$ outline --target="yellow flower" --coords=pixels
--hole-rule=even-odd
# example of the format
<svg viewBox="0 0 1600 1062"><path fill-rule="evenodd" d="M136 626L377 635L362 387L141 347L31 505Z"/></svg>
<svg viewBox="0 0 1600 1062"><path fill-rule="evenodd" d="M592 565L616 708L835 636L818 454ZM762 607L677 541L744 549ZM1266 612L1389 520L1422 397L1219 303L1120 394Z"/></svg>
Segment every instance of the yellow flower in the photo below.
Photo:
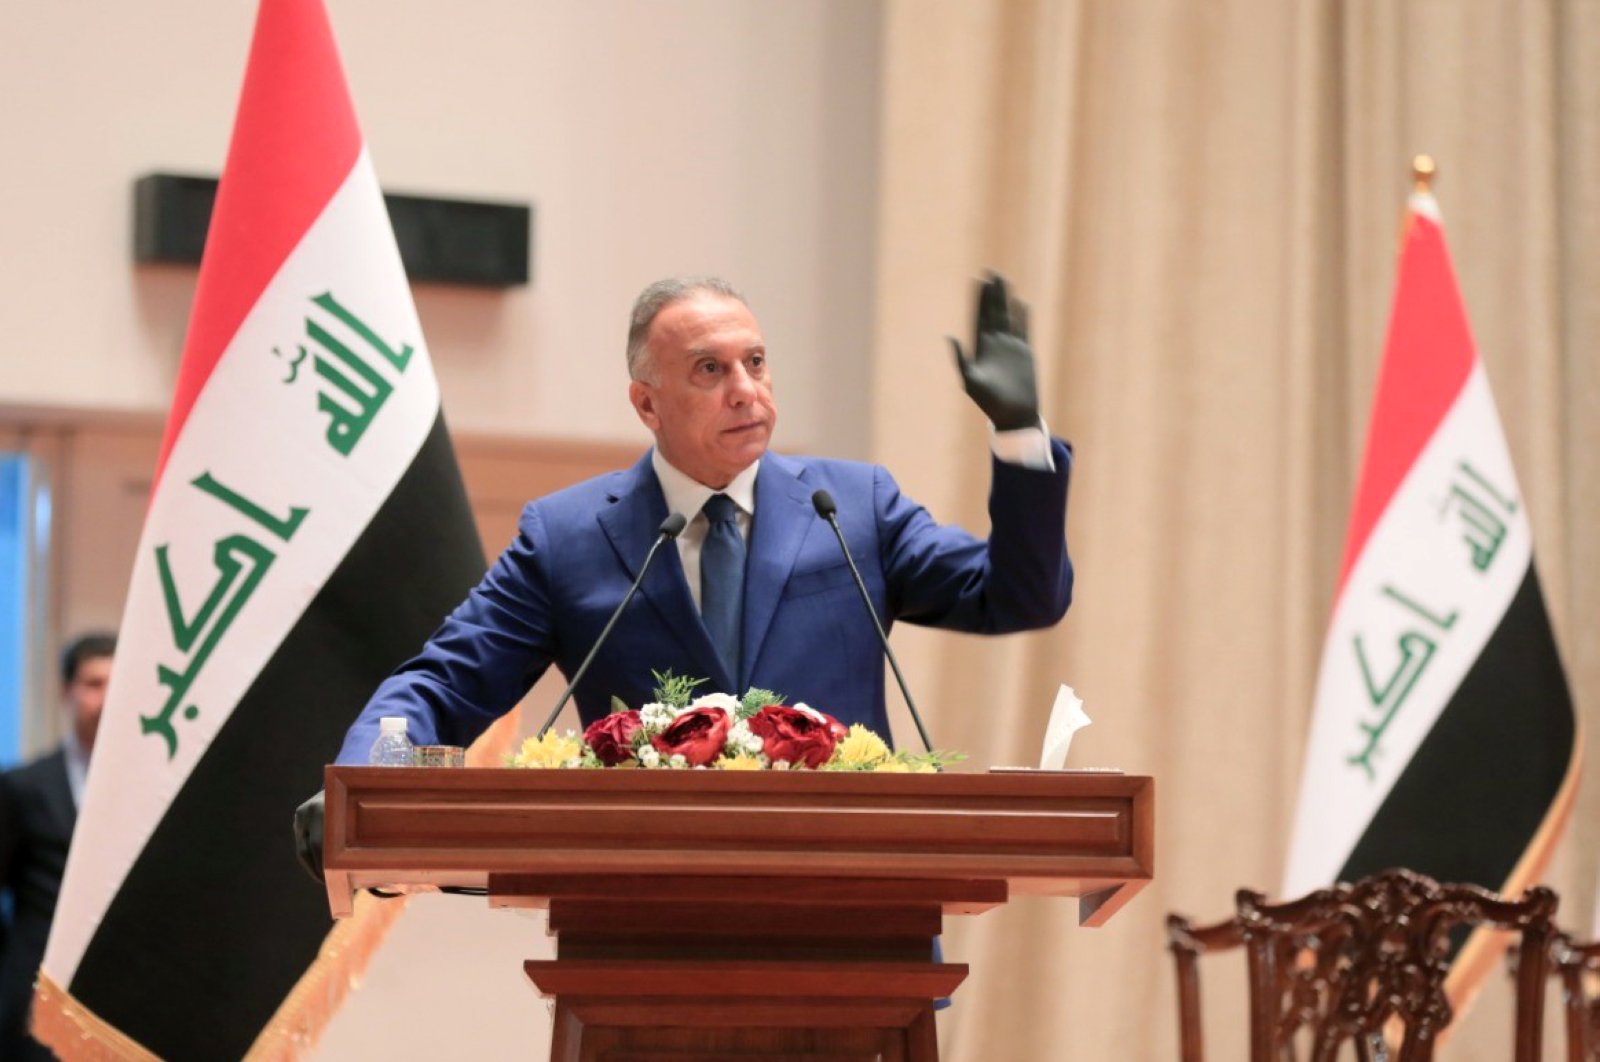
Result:
<svg viewBox="0 0 1600 1062"><path fill-rule="evenodd" d="M937 767L929 763L924 763L916 767L912 773L925 774L938 773Z"/></svg>
<svg viewBox="0 0 1600 1062"><path fill-rule="evenodd" d="M860 724L851 725L847 736L836 747L832 759L833 764L847 768L868 768L888 758L891 753L884 741L874 733Z"/></svg>
<svg viewBox="0 0 1600 1062"><path fill-rule="evenodd" d="M761 760L755 756L741 755L734 756L723 756L712 765L717 769L726 770L758 771L764 769Z"/></svg>
<svg viewBox="0 0 1600 1062"><path fill-rule="evenodd" d="M910 769L903 761L890 759L880 763L872 768L872 773L910 773Z"/></svg>
<svg viewBox="0 0 1600 1062"><path fill-rule="evenodd" d="M582 741L570 731L563 735L550 730L542 738L528 737L511 760L511 766L522 768L560 768L582 754Z"/></svg>

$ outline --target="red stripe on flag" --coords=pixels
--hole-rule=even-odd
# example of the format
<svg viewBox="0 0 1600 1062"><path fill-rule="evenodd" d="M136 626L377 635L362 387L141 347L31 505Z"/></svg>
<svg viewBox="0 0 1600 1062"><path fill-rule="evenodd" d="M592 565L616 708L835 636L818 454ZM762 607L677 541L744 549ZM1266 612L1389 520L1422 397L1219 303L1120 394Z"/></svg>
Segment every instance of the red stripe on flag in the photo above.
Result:
<svg viewBox="0 0 1600 1062"><path fill-rule="evenodd" d="M1355 562L1383 511L1459 394L1476 362L1476 350L1441 227L1429 217L1412 213L1401 255L1388 335L1338 584L1340 594Z"/></svg>
<svg viewBox="0 0 1600 1062"><path fill-rule="evenodd" d="M196 399L233 336L270 281L351 170L363 144L329 22L321 0L262 0L233 133L200 266L194 305L156 472L157 483L174 443Z"/></svg>

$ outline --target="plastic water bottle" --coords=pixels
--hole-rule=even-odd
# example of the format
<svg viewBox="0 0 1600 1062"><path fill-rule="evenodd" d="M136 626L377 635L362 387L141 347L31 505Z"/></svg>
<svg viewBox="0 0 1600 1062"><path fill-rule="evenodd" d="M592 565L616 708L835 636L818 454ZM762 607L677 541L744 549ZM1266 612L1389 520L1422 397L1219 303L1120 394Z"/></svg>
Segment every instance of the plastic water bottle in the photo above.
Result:
<svg viewBox="0 0 1600 1062"><path fill-rule="evenodd" d="M407 719L403 717L382 717L380 721L380 734L369 752L369 764L373 766L398 767L410 767L413 760L413 746L407 734Z"/></svg>

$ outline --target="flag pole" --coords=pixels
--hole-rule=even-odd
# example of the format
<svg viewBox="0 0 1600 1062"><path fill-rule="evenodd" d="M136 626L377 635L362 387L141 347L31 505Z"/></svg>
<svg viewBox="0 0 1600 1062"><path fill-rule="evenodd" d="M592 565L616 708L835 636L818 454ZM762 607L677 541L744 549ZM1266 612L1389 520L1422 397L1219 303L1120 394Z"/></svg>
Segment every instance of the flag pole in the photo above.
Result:
<svg viewBox="0 0 1600 1062"><path fill-rule="evenodd" d="M1414 184L1413 191L1417 194L1432 195L1432 183L1437 173L1437 165L1433 157L1427 154L1418 154L1413 157L1412 164L1412 173Z"/></svg>
<svg viewBox="0 0 1600 1062"><path fill-rule="evenodd" d="M1431 155L1411 155L1411 195L1405 198L1405 206L1400 207L1400 225L1395 236L1395 258L1399 259L1405 248L1405 238L1411 234L1411 216L1416 210L1416 197L1424 195L1431 200L1434 196L1434 180L1438 175L1438 164Z"/></svg>
<svg viewBox="0 0 1600 1062"><path fill-rule="evenodd" d="M1413 156L1411 167L1413 183L1411 195L1407 196L1404 202L1400 224L1397 228L1397 235L1395 252L1397 260L1403 252L1410 231L1412 219L1416 205L1415 201L1418 196L1432 197L1432 185L1437 173L1437 165L1435 160L1430 154L1420 153Z"/></svg>

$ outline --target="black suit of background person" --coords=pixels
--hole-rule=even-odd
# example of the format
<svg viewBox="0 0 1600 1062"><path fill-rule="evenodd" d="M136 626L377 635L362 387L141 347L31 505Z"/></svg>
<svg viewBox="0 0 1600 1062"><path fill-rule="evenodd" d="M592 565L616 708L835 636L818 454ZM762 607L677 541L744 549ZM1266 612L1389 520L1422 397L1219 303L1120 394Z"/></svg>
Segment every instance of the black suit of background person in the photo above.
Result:
<svg viewBox="0 0 1600 1062"><path fill-rule="evenodd" d="M0 885L10 902L10 915L0 926L0 1060L51 1060L52 1054L28 1034L28 1017L35 977L43 957L56 904L90 754L93 747L110 672L116 639L109 634L89 634L76 639L64 652L62 671L64 702L71 723L62 747L26 765L0 775Z"/></svg>

